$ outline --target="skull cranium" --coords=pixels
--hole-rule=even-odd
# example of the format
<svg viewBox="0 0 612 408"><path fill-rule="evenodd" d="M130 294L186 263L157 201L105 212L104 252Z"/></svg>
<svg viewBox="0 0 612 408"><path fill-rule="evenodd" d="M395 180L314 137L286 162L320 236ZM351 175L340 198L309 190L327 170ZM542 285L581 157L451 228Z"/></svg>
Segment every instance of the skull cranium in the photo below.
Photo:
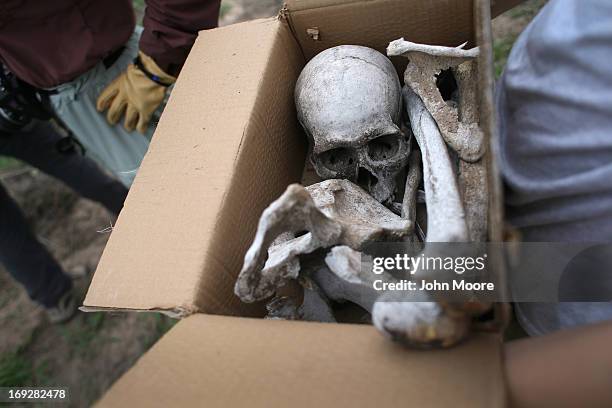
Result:
<svg viewBox="0 0 612 408"><path fill-rule="evenodd" d="M410 143L399 127L401 112L401 88L397 74L390 60L376 50L362 46L344 45L325 50L316 56L306 65L296 84L295 96L298 118L310 140L311 146L311 161L318 175L324 179L337 178L350 180L361 185L379 202L387 203L392 199L397 183L396 178L407 163L410 150Z"/></svg>

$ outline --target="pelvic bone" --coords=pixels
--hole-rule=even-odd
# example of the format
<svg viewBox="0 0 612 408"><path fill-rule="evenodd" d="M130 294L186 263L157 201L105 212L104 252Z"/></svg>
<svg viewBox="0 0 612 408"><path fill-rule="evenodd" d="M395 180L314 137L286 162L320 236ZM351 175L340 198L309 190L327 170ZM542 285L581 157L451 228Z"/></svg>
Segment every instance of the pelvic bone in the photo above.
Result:
<svg viewBox="0 0 612 408"><path fill-rule="evenodd" d="M278 287L282 286L290 279L297 279L300 269L299 255L308 254L320 248L327 248L336 245L347 245L358 250L365 244L378 239L397 240L413 231L411 222L400 218L375 200L359 187L347 180L328 180L305 188L297 184L290 185L282 196L270 205L262 214L254 242L247 252L243 267L235 286L235 292L245 303L267 298L273 295ZM285 240L271 244L279 235L283 235ZM309 231L305 234L297 237L286 234L294 234L302 231Z"/></svg>
<svg viewBox="0 0 612 408"><path fill-rule="evenodd" d="M387 49L387 56L406 56L410 61L404 74L405 84L409 86L416 94L420 96L428 111L434 118L446 142L459 156L464 161L473 162L479 160L484 152L483 136L476 123L466 119L470 116L465 114L463 120L459 121L459 116L458 108L444 101L436 85L436 77L442 70L451 68L455 69L461 64L478 56L478 48L463 50L464 44L454 47L433 46L409 42L402 38L391 42ZM459 109L476 109L476 106L464 106ZM469 86L474 87L473 81Z"/></svg>

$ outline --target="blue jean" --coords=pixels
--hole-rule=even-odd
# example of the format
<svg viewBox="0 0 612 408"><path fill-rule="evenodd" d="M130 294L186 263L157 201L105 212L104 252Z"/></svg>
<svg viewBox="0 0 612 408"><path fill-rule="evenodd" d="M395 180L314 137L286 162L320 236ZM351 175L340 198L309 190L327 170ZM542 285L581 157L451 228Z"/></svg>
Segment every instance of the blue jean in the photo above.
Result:
<svg viewBox="0 0 612 408"><path fill-rule="evenodd" d="M137 27L119 57L109 68L101 61L93 68L71 81L60 85L54 89L54 94L50 96L50 101L56 114L71 130L77 139L83 144L87 151L87 155L112 173L127 186L131 185L143 158L147 150L161 112L162 106L154 114L148 129L144 135L136 131L128 132L123 128L123 119L113 126L106 121L106 113L102 114L96 110L96 101L103 90L115 79L122 74L133 61L138 52L138 44L142 28Z"/></svg>
<svg viewBox="0 0 612 408"><path fill-rule="evenodd" d="M99 202L116 215L121 209L128 190L123 184L104 173L92 160L75 151L61 153L55 146L62 137L49 123L35 122L31 127L12 135L0 135L0 154L17 158L60 180L84 197ZM64 273L60 265L37 239L28 226L27 222L14 200L10 197L4 187L0 184L0 261L14 278L25 287L31 299L47 307L55 305L59 299L71 286L70 278Z"/></svg>

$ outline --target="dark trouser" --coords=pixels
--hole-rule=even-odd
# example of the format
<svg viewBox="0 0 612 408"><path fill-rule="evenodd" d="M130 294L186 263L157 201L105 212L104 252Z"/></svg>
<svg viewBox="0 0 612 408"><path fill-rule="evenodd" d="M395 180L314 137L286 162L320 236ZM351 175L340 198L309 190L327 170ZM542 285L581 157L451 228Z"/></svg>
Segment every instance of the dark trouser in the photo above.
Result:
<svg viewBox="0 0 612 408"><path fill-rule="evenodd" d="M56 146L61 137L50 123L37 122L32 128L10 136L0 135L0 155L15 157L62 181L82 196L100 203L116 215L121 209L128 190L119 182L104 173L94 162L75 151L60 153ZM63 293L71 287L71 281L51 254L42 246L28 226L23 214L4 188L0 184L0 261L14 278L24 286L32 300L46 306L55 305Z"/></svg>

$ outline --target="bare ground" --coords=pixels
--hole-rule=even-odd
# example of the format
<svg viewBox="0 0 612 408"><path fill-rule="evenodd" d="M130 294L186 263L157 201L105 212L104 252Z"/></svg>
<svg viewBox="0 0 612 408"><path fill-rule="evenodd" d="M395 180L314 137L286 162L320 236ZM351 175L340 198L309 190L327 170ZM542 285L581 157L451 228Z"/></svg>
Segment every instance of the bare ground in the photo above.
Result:
<svg viewBox="0 0 612 408"><path fill-rule="evenodd" d="M258 0L254 1L244 0L224 0L223 3L221 13L220 25L226 25L253 19L275 16L282 6L283 2L282 0Z"/></svg>
<svg viewBox="0 0 612 408"><path fill-rule="evenodd" d="M0 325L2 332L0 339L0 358L6 364L17 363L21 370L16 373L6 373L0 380L8 383L21 382L25 385L58 385L71 387L71 406L88 406L174 323L169 318L151 314L124 314L80 313L68 323L63 325L49 325L42 310L30 301L25 291L15 284L6 271L0 269ZM90 201L79 198L71 191L46 175L29 168L22 168L20 174L2 180L18 202L39 238L68 271L76 265L86 265L94 270L109 235L97 231L104 231L111 221L111 216L104 208ZM89 283L90 275L74 279L77 292L83 297Z"/></svg>
<svg viewBox="0 0 612 408"><path fill-rule="evenodd" d="M80 313L69 324L53 326L47 323L41 310L30 302L24 291L14 283L6 271L0 268L0 386L20 382L24 385L58 385L71 387L71 406L89 406L165 332L173 325L173 321L161 315L130 313L109 314L105 313ZM20 204L36 233L67 270L79 264L95 268L109 235L100 232L110 225L111 217L101 206L81 198L56 181L28 167L21 166L0 171L0 179ZM511 42L533 16L543 1L530 0L526 7L505 14L494 22L497 58L505 60ZM276 15L283 0L223 0L221 26L246 20ZM75 286L83 296L90 281L88 276L75 279Z"/></svg>

